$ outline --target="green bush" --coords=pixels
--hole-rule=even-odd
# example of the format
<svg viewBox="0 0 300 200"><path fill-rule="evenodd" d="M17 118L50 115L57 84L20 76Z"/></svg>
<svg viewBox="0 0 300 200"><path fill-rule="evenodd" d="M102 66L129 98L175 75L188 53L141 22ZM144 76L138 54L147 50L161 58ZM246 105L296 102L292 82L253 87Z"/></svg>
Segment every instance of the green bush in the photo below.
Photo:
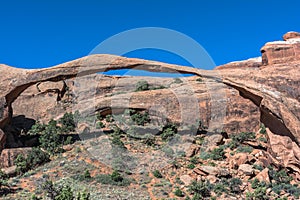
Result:
<svg viewBox="0 0 300 200"><path fill-rule="evenodd" d="M136 113L132 115L131 114L131 118L133 121L134 122L138 125L143 126L147 123L151 122L150 121L149 113L148 112L140 113L138 112Z"/></svg>
<svg viewBox="0 0 300 200"><path fill-rule="evenodd" d="M3 186L8 186L8 181L7 183L8 179L8 177L0 168L0 190L1 190Z"/></svg>
<svg viewBox="0 0 300 200"><path fill-rule="evenodd" d="M241 191L240 187L242 184L242 183L241 179L237 178L232 178L228 181L229 185L229 188L232 193L236 193L237 194L241 193Z"/></svg>
<svg viewBox="0 0 300 200"><path fill-rule="evenodd" d="M26 159L22 154L19 154L14 161L14 165L15 164L17 168L16 169L17 173L19 174L26 173L24 172L28 171L29 168L27 164Z"/></svg>
<svg viewBox="0 0 300 200"><path fill-rule="evenodd" d="M122 148L126 148L119 135L113 135L112 139L111 140L112 144L118 147Z"/></svg>
<svg viewBox="0 0 300 200"><path fill-rule="evenodd" d="M62 142L59 135L60 134L60 130L58 126L57 125L56 121L52 120L51 120L44 130L39 138L40 146L51 154L54 155L54 154L62 152Z"/></svg>
<svg viewBox="0 0 300 200"><path fill-rule="evenodd" d="M204 81L200 78L197 78L196 80L197 82L201 82Z"/></svg>
<svg viewBox="0 0 300 200"><path fill-rule="evenodd" d="M42 188L45 192L47 197L48 197L52 200L75 200L73 199L80 200L89 200L90 196L90 194L84 191L83 193L77 193L79 194L75 197L74 193L69 185L64 185L60 187L53 184L53 182L49 180L45 180L47 181L42 185Z"/></svg>
<svg viewBox="0 0 300 200"><path fill-rule="evenodd" d="M131 181L128 179L123 177L118 173L120 172L115 171L111 174L101 174L96 176L95 178L96 182L107 185L125 186L126 186L130 185Z"/></svg>
<svg viewBox="0 0 300 200"><path fill-rule="evenodd" d="M38 135L43 131L45 130L46 126L47 125L40 123L38 120L31 128L28 132L29 135Z"/></svg>
<svg viewBox="0 0 300 200"><path fill-rule="evenodd" d="M162 140L166 141L167 140L171 138L175 135L176 135L177 131L177 127L173 124L168 124L164 126L162 131L161 136Z"/></svg>
<svg viewBox="0 0 300 200"><path fill-rule="evenodd" d="M149 83L147 81L143 80L141 81L139 81L137 82L135 88L136 86L135 90L136 92L140 91L144 91L149 90Z"/></svg>
<svg viewBox="0 0 300 200"><path fill-rule="evenodd" d="M266 128L264 124L262 123L260 127L260 133L262 134L266 134Z"/></svg>
<svg viewBox="0 0 300 200"><path fill-rule="evenodd" d="M211 185L209 182L198 181L194 181L189 185L189 189L188 189L191 194L194 194L193 200L195 198L199 199L197 198L204 199L202 198L209 197L211 195L210 192L212 186Z"/></svg>
<svg viewBox="0 0 300 200"><path fill-rule="evenodd" d="M100 129L105 128L105 126L103 122L99 121L96 123L96 129Z"/></svg>
<svg viewBox="0 0 300 200"><path fill-rule="evenodd" d="M118 171L114 170L112 174L111 175L112 180L116 182L122 182L123 181L123 177L121 175Z"/></svg>
<svg viewBox="0 0 300 200"><path fill-rule="evenodd" d="M32 148L32 149L28 155L26 159L27 164L31 170L38 166L50 161L50 159L49 154L45 152L38 148Z"/></svg>
<svg viewBox="0 0 300 200"><path fill-rule="evenodd" d="M253 151L253 147L249 146L241 145L242 146L238 146L236 152L238 153L242 152L240 153L251 153Z"/></svg>
<svg viewBox="0 0 300 200"><path fill-rule="evenodd" d="M72 200L74 199L74 195L72 190L70 186L67 185L65 186L61 189L60 190L58 193L58 194L55 198L55 200Z"/></svg>
<svg viewBox="0 0 300 200"><path fill-rule="evenodd" d="M244 143L242 142L246 141L255 139L255 133L253 132L242 132L238 134L236 134L231 136L232 139L240 143Z"/></svg>
<svg viewBox="0 0 300 200"><path fill-rule="evenodd" d="M154 170L152 173L154 177L159 178L163 178L163 177L159 170Z"/></svg>
<svg viewBox="0 0 300 200"><path fill-rule="evenodd" d="M252 192L247 192L246 195L246 199L249 200L269 200L269 198L266 193L267 188L265 187L259 187Z"/></svg>
<svg viewBox="0 0 300 200"><path fill-rule="evenodd" d="M223 145L222 145L217 148L216 148L209 152L201 152L200 157L201 159L205 160L209 159L216 160L221 160L225 159L225 153L224 149L227 148Z"/></svg>
<svg viewBox="0 0 300 200"><path fill-rule="evenodd" d="M178 187L174 192L175 196L180 197L184 197L184 193L182 191L182 189L181 191Z"/></svg>
<svg viewBox="0 0 300 200"><path fill-rule="evenodd" d="M192 169L194 169L196 166L192 163L191 163L187 165L187 168Z"/></svg>
<svg viewBox="0 0 300 200"><path fill-rule="evenodd" d="M105 122L111 123L109 122L113 122L113 118L112 115L106 115L105 120L107 121Z"/></svg>
<svg viewBox="0 0 300 200"><path fill-rule="evenodd" d="M76 124L74 120L74 115L71 113L67 113L69 112L65 113L63 117L60 120L59 118L59 122L61 125L62 132L65 133L74 132L76 127Z"/></svg>
<svg viewBox="0 0 300 200"><path fill-rule="evenodd" d="M219 196L224 193L227 193L228 191L228 190L225 184L221 183L218 183L214 185L213 190L218 196Z"/></svg>
<svg viewBox="0 0 300 200"><path fill-rule="evenodd" d="M179 84L183 83L183 81L179 78L174 78L174 82L172 83Z"/></svg>
<svg viewBox="0 0 300 200"><path fill-rule="evenodd" d="M17 173L21 174L26 172L27 171L45 163L50 161L49 154L46 153L41 150L42 149L36 148L32 148L32 149L28 154L26 158L21 154L18 155L14 162L17 167Z"/></svg>

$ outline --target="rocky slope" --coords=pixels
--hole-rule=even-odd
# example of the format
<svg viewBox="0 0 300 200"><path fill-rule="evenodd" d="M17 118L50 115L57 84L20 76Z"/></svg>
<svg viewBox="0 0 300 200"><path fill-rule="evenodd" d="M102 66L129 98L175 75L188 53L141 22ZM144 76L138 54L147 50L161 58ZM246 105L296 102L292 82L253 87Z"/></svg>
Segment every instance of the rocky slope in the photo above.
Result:
<svg viewBox="0 0 300 200"><path fill-rule="evenodd" d="M2 167L11 167L16 154L22 151L23 147L30 146L31 142L20 138L27 132L36 120L44 122L61 117L66 112L74 112L78 110L88 116L95 114L108 115L118 115L127 109L149 112L151 122L147 127L152 130L157 129L166 122L177 123L179 130L184 130L200 121L208 128L207 132L213 136L225 131L230 135L242 132L259 132L261 122L267 127L266 144L259 144L254 141L247 144L257 149L247 156L243 155L226 156L227 160L219 164L224 168L231 162L231 167L243 165L244 169L240 169L235 173L248 173L250 160L254 159L266 168L269 164L289 169L295 180L299 182L300 174L300 91L299 87L300 47L300 33L290 32L283 36L284 41L267 43L261 50L262 58L230 63L209 71L193 68L137 59L132 59L109 55L94 55L86 57L47 69L35 70L26 70L13 68L5 65L0 65L1 76L0 99L0 140ZM195 75L190 77L183 77L179 79L170 78L105 76L97 73L111 70L132 69ZM187 179L197 179L197 174L204 177L219 174L198 165L192 172L176 172L178 176L186 175L183 181ZM146 81L150 86L150 90L142 91L136 91L136 85L142 81ZM196 147L192 141L185 150L188 155L191 150L196 154ZM207 137L208 144L205 148L218 145L210 143L214 139ZM125 130L127 124L119 126ZM78 131L82 131L82 127L78 127ZM198 136L196 131L193 135Z"/></svg>

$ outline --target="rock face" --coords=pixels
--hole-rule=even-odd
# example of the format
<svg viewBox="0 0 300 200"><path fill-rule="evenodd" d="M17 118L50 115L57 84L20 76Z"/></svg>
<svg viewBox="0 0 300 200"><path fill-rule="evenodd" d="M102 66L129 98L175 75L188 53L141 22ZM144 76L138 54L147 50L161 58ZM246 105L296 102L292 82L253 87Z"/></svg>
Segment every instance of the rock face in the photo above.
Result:
<svg viewBox="0 0 300 200"><path fill-rule="evenodd" d="M296 32L289 32L283 36L284 41L280 41L270 42L265 45L261 50L262 56L262 64L265 65L276 64L281 63L285 63L299 60L300 58L300 34Z"/></svg>
<svg viewBox="0 0 300 200"><path fill-rule="evenodd" d="M285 166L293 166L294 170L300 172L299 155L294 153L299 151L300 137L300 90L299 86L300 48L299 33L289 33L283 37L287 41L267 43L261 50L262 54L262 63L258 58L242 62L232 63L219 67L215 70L209 71L145 60L125 58L111 55L94 55L82 58L47 69L35 70L25 70L13 68L5 65L0 65L1 81L0 94L0 128L5 131L5 135L0 133L0 147L9 146L15 144L26 146L18 141L14 141L17 136L12 129L26 129L26 124L21 126L19 122L14 121L16 116L24 115L29 124L31 119L44 121L61 116L67 111L74 111L78 109L91 112L99 111L105 114L119 111L125 108L130 108L142 110L149 110L152 117L159 120L165 118L174 122L191 122L199 117L211 131L219 131L224 130L230 133L258 130L260 122L264 123L276 140L270 140L269 148L276 159L279 149L276 141L281 141L280 151L291 149L285 156L289 157L288 161L278 160ZM137 69L155 72L162 72L192 74L197 75L193 77L183 78L179 84L173 78L117 77L104 76L96 73L118 69ZM163 86L167 87L162 89L135 92L135 84L140 80L147 80L152 87ZM285 137L288 140L280 140Z"/></svg>

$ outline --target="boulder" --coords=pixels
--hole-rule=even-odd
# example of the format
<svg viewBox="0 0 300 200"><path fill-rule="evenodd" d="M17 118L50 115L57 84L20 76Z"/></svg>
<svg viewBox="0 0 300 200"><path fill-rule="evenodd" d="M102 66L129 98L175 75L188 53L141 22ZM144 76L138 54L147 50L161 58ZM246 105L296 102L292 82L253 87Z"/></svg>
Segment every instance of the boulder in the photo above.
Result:
<svg viewBox="0 0 300 200"><path fill-rule="evenodd" d="M17 157L17 156L21 154L25 156L24 157L31 151L31 148L29 147L27 148L18 148L6 149L2 150L0 157L0 166L1 168L5 168L12 167L14 165L14 161Z"/></svg>
<svg viewBox="0 0 300 200"><path fill-rule="evenodd" d="M252 166L248 164L241 164L238 169L238 171L247 176L251 176L254 175L254 170Z"/></svg>
<svg viewBox="0 0 300 200"><path fill-rule="evenodd" d="M189 185L192 183L193 179L190 175L183 175L179 177L181 178L180 179L184 184L184 185L188 186Z"/></svg>
<svg viewBox="0 0 300 200"><path fill-rule="evenodd" d="M270 169L266 168L264 169L255 176L256 180L257 179L261 182L270 183L269 172L269 170Z"/></svg>
<svg viewBox="0 0 300 200"><path fill-rule="evenodd" d="M299 38L300 38L300 33L298 32L290 31L292 32L287 32L287 33L283 35L283 40L286 41L290 39Z"/></svg>

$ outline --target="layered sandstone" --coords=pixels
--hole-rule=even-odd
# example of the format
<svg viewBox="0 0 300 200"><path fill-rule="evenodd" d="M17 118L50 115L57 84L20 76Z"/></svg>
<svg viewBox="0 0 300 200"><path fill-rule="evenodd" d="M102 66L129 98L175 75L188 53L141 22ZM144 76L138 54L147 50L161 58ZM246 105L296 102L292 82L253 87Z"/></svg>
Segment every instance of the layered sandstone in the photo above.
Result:
<svg viewBox="0 0 300 200"><path fill-rule="evenodd" d="M5 135L0 133L1 146L12 146L25 145L15 141L16 133L11 130L15 127L25 127L16 122L13 116L24 115L24 118L44 121L61 116L64 112L78 110L93 112L115 112L127 108L153 111L151 117L158 117L160 111L168 120L180 123L189 122L196 118L200 119L213 131L225 130L229 133L257 130L262 121L269 129L270 144L269 149L275 158L280 157L279 161L285 166L300 172L299 164L300 124L300 93L299 89L300 43L297 33L290 33L284 36L285 41L267 43L262 49L262 62L258 59L235 63L230 63L211 71L202 70L193 68L137 59L133 59L110 55L94 55L82 58L47 69L35 70L27 70L17 69L4 65L0 65L1 80L2 85L0 89L0 127L5 131ZM173 78L117 77L104 76L96 73L117 69L136 69L157 72L163 72L187 74L192 74L197 76L182 79L183 83L175 83ZM135 92L134 87L138 80L146 80L153 86L165 86L166 88L139 92ZM285 154L281 154L285 149L289 149Z"/></svg>

